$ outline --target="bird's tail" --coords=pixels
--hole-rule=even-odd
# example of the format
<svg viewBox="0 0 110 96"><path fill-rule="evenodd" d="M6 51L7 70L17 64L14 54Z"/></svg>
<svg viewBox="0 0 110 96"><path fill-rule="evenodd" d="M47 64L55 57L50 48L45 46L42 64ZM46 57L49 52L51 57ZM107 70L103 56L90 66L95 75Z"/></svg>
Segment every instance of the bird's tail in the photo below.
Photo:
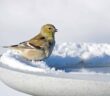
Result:
<svg viewBox="0 0 110 96"><path fill-rule="evenodd" d="M0 46L2 48L13 48L19 46L17 45L13 45L9 46Z"/></svg>
<svg viewBox="0 0 110 96"><path fill-rule="evenodd" d="M10 48L12 46L0 46L2 48Z"/></svg>

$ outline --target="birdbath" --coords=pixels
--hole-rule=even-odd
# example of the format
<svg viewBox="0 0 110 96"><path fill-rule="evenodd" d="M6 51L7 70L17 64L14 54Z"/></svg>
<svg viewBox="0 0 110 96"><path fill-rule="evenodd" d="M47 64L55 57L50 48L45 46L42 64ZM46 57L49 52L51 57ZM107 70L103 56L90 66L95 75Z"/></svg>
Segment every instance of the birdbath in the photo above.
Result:
<svg viewBox="0 0 110 96"><path fill-rule="evenodd" d="M109 50L110 47L107 47L106 44L102 46L103 45L91 44L80 44L68 43L64 43L56 46L52 54L47 61L40 61L40 63L37 62L37 67L33 65L33 66L26 61L24 62L19 56L11 54L10 51L8 54L8 52L1 56L5 56L2 59L3 62L0 62L0 80L8 86L12 88L21 92L35 96L110 96L110 69L110 57L108 54ZM97 70L96 71L88 72L89 71L79 72L81 71L77 72L74 70L76 70L79 65L79 70L80 69L82 69L80 67L90 67L90 71L92 68ZM57 70L50 69L54 66ZM70 69L68 68L73 68L74 71L73 71L69 71ZM46 63L49 67L44 66ZM104 48L106 48L106 52L105 50ZM62 70L59 69L63 68L62 69ZM99 49L100 46L100 51Z"/></svg>
<svg viewBox="0 0 110 96"><path fill-rule="evenodd" d="M55 74L51 73L35 72L37 73L26 71L20 70L16 70L13 68L6 66L3 65L5 64L0 63L0 80L8 86L12 88L21 92L36 96L77 96L109 96L110 94L110 80L109 76L101 75L96 75L76 74L63 73Z"/></svg>

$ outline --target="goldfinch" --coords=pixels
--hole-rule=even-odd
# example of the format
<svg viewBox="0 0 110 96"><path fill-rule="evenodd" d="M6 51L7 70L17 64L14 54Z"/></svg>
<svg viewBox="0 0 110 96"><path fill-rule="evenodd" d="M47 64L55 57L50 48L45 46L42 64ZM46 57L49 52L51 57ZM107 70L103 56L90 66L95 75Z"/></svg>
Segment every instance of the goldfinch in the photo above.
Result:
<svg viewBox="0 0 110 96"><path fill-rule="evenodd" d="M57 30L54 25L50 24L45 24L47 25L43 25L41 28L41 29L40 33L31 39L27 41L20 43L17 45L8 46L4 46L5 48L9 48L16 51L17 52L21 54L21 57L22 55L25 59L30 60L40 61L45 59L49 57L50 56L55 45L55 34L57 31Z"/></svg>

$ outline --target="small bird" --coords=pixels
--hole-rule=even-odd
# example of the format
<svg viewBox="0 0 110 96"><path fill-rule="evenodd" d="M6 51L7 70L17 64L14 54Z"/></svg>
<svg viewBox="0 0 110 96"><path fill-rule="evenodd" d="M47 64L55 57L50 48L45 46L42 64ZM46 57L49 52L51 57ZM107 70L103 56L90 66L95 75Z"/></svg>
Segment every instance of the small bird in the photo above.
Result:
<svg viewBox="0 0 110 96"><path fill-rule="evenodd" d="M16 51L17 52L21 54L21 57L22 55L25 59L30 60L40 61L45 59L49 57L51 54L55 45L55 34L57 31L57 30L54 25L50 24L45 24L47 25L43 25L41 28L41 29L40 33L31 39L27 41L20 43L17 45L8 46L4 46L4 48L9 48Z"/></svg>

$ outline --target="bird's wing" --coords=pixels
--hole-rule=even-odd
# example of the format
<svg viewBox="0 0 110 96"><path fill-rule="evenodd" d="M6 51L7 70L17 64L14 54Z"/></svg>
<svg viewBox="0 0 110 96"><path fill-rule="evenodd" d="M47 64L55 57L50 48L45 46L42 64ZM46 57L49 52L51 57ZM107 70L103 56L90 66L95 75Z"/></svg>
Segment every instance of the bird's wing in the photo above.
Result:
<svg viewBox="0 0 110 96"><path fill-rule="evenodd" d="M27 41L19 43L20 44L9 46L2 46L5 48L18 48L31 49L36 48L34 49L39 49L46 50L44 49L49 47L49 43L45 37L44 37L40 34L38 34L38 35L31 39Z"/></svg>
<svg viewBox="0 0 110 96"><path fill-rule="evenodd" d="M3 46L3 48L20 48L29 49L33 49L35 47L33 46L27 41L24 42L22 42L16 45L7 46Z"/></svg>
<svg viewBox="0 0 110 96"><path fill-rule="evenodd" d="M29 40L29 42L31 45L36 47L36 46L40 48L42 48L49 45L47 45L48 41L47 42L46 38L39 34L40 35L38 35L35 37Z"/></svg>

